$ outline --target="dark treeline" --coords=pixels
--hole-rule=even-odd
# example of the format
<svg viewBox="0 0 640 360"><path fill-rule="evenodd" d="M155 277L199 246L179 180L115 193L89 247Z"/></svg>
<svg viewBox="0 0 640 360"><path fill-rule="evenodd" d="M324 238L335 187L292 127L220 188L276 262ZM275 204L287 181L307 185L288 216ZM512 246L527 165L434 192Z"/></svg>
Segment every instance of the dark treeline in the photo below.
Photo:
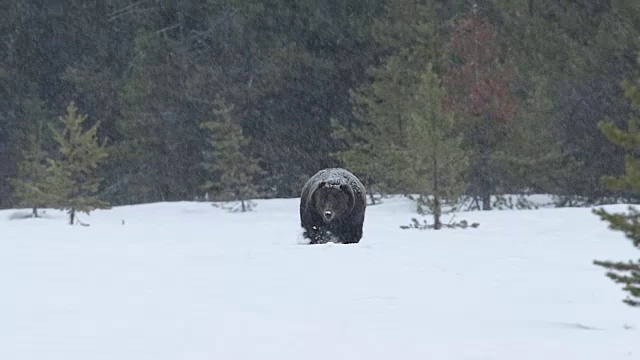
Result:
<svg viewBox="0 0 640 360"><path fill-rule="evenodd" d="M193 1L159 0L49 1L1 0L0 13L0 207L22 206L14 185L27 150L35 146L55 158L56 142L49 130L73 101L81 114L87 114L87 128L99 121L98 138L106 143L108 154L100 167L100 196L114 205L157 201L190 200L204 195L208 184L220 191L245 192L242 196L297 197L305 180L323 167L347 166L373 188L390 192L442 193L444 197L462 193L476 197L487 208L489 195L533 191L594 200L610 195L599 178L624 172L623 151L605 139L596 124L607 118L622 127L635 110L625 96L621 82L638 80L640 40L640 3L636 0L377 0L207 0ZM252 184L250 193L213 185L218 179L243 179ZM218 151L211 150L212 131L227 134L217 137ZM243 149L241 154L222 153L225 148ZM202 126L223 117L222 126ZM251 174L232 164L250 164ZM241 173L224 173L230 167Z"/></svg>

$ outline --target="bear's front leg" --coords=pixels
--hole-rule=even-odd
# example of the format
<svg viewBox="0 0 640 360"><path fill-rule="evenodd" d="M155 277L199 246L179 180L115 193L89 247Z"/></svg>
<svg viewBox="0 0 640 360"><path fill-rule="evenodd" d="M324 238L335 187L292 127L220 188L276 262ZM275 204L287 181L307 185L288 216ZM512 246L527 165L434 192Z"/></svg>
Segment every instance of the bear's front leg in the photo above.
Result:
<svg viewBox="0 0 640 360"><path fill-rule="evenodd" d="M310 241L310 244L317 244L322 242L322 234L320 230L317 226L311 226L306 228L303 234L303 236L306 238Z"/></svg>
<svg viewBox="0 0 640 360"><path fill-rule="evenodd" d="M354 225L356 226L351 226L344 234L344 238L343 242L346 244L350 244L357 243L361 240L363 232L362 229L362 225Z"/></svg>

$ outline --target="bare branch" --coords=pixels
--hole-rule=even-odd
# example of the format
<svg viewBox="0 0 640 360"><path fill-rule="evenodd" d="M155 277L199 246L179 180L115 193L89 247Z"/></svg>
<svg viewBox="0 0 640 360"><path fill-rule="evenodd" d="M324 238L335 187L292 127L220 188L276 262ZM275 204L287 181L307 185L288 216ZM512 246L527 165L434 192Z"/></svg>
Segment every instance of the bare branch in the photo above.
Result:
<svg viewBox="0 0 640 360"><path fill-rule="evenodd" d="M158 8L158 6L154 6L147 8L137 9L136 7L141 4L150 0L142 0L125 7L125 8L117 10L110 14L108 21L111 22L116 20L121 17L137 13L147 12Z"/></svg>

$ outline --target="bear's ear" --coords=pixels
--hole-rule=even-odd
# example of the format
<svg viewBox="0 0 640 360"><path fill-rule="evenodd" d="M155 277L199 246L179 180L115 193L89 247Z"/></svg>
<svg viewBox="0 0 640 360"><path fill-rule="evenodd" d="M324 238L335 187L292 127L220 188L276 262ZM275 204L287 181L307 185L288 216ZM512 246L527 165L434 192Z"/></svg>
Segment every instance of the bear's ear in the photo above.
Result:
<svg viewBox="0 0 640 360"><path fill-rule="evenodd" d="M309 194L309 198L312 199L314 199L317 195L319 190L323 188L326 184L326 182L322 181L319 182L314 185L316 186L312 188Z"/></svg>
<svg viewBox="0 0 640 360"><path fill-rule="evenodd" d="M353 190L349 184L341 184L340 187L341 191L347 195L348 199L349 209L352 209L355 205L355 196Z"/></svg>

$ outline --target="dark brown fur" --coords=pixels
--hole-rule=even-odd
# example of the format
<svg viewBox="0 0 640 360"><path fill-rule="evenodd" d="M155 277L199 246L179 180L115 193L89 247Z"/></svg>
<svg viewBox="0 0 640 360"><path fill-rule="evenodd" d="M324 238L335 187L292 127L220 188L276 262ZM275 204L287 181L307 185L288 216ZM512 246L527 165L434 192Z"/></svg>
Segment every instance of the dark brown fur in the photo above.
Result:
<svg viewBox="0 0 640 360"><path fill-rule="evenodd" d="M366 207L366 191L363 185L356 176L344 169L335 168L321 170L309 179L302 189L300 207L300 215L301 225L304 230L304 237L310 240L310 244L324 243L330 241L342 243L357 243L362 239L364 218Z"/></svg>

